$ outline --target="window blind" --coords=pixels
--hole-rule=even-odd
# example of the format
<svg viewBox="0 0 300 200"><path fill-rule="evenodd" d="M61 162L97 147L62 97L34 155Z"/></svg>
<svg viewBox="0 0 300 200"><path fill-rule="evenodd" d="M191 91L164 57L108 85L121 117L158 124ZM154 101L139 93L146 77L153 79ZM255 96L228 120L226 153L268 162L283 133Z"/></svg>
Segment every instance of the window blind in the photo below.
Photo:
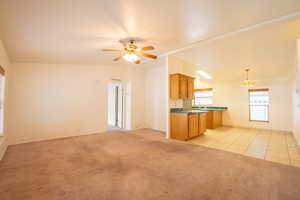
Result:
<svg viewBox="0 0 300 200"><path fill-rule="evenodd" d="M269 90L267 89L249 89L249 115L250 121L269 121Z"/></svg>
<svg viewBox="0 0 300 200"><path fill-rule="evenodd" d="M194 104L197 105L212 105L213 103L213 93L212 88L205 88L203 89L196 89L194 92Z"/></svg>

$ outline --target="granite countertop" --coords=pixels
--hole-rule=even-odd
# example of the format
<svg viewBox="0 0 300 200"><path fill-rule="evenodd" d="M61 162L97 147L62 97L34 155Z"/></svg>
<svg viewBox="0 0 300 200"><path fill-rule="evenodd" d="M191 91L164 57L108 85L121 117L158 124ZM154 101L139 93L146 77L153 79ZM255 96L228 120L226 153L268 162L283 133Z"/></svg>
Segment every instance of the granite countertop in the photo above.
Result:
<svg viewBox="0 0 300 200"><path fill-rule="evenodd" d="M185 114L192 113L206 113L209 111L205 111L198 109L194 109L188 110L181 108L171 108L170 112L175 113L187 113Z"/></svg>
<svg viewBox="0 0 300 200"><path fill-rule="evenodd" d="M227 107L220 107L214 106L208 107L210 106L206 107L192 107L193 110L197 110L210 111L224 111L228 109Z"/></svg>
<svg viewBox="0 0 300 200"><path fill-rule="evenodd" d="M209 111L224 111L228 109L227 107L193 107L192 109L188 109L188 110L181 108L171 108L170 111L172 113L182 113L187 114L192 113L190 114L197 113L207 113Z"/></svg>

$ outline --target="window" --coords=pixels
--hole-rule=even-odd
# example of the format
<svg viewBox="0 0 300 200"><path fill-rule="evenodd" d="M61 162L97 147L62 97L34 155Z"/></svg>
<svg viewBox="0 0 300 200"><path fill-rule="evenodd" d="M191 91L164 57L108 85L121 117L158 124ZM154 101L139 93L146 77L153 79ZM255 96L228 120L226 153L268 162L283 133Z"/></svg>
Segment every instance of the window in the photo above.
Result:
<svg viewBox="0 0 300 200"><path fill-rule="evenodd" d="M196 89L194 92L194 104L197 105L209 105L213 104L213 93L212 88L205 88L203 89Z"/></svg>
<svg viewBox="0 0 300 200"><path fill-rule="evenodd" d="M269 90L267 89L249 89L249 115L250 121L263 121L268 122L269 120Z"/></svg>

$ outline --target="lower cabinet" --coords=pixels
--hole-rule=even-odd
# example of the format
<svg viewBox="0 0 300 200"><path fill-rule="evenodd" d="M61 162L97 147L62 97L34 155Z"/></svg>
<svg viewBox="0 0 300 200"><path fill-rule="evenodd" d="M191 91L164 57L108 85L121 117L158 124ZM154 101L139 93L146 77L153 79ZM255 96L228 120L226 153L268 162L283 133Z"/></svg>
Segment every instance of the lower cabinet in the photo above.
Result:
<svg viewBox="0 0 300 200"><path fill-rule="evenodd" d="M179 140L188 140L192 138L196 137L202 134L206 131L206 113L199 113L201 114L195 113L171 113L170 119L171 129L171 138Z"/></svg>
<svg viewBox="0 0 300 200"><path fill-rule="evenodd" d="M222 126L223 122L222 124L222 111L215 110L213 111L209 111L207 114L206 121L206 125L208 129L214 129Z"/></svg>
<svg viewBox="0 0 300 200"><path fill-rule="evenodd" d="M204 113L200 113L202 114L199 114L199 135L205 134L204 133L206 130L206 115L208 114Z"/></svg>
<svg viewBox="0 0 300 200"><path fill-rule="evenodd" d="M178 113L171 113L170 116L170 134L171 138L179 140L184 140L184 141L188 139L188 132L189 128L188 123L188 114Z"/></svg>
<svg viewBox="0 0 300 200"><path fill-rule="evenodd" d="M198 114L188 114L188 138L191 138L195 137L199 135L199 121Z"/></svg>

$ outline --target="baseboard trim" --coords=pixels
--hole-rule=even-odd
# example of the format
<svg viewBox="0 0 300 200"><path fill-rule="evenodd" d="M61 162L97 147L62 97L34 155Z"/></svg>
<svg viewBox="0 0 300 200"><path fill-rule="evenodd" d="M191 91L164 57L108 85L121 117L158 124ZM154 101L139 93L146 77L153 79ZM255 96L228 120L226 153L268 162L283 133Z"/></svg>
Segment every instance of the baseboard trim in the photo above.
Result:
<svg viewBox="0 0 300 200"><path fill-rule="evenodd" d="M158 132L165 134L167 133L164 131L159 130L151 128L144 128L147 129Z"/></svg>
<svg viewBox="0 0 300 200"><path fill-rule="evenodd" d="M3 137L0 142L0 159L1 161L4 156L8 146L7 141L5 137Z"/></svg>
<svg viewBox="0 0 300 200"><path fill-rule="evenodd" d="M263 128L248 127L242 126L227 125L223 125L223 127L237 128L246 129L252 129L266 131L282 132L287 133L292 133L292 131L282 130L275 129Z"/></svg>

